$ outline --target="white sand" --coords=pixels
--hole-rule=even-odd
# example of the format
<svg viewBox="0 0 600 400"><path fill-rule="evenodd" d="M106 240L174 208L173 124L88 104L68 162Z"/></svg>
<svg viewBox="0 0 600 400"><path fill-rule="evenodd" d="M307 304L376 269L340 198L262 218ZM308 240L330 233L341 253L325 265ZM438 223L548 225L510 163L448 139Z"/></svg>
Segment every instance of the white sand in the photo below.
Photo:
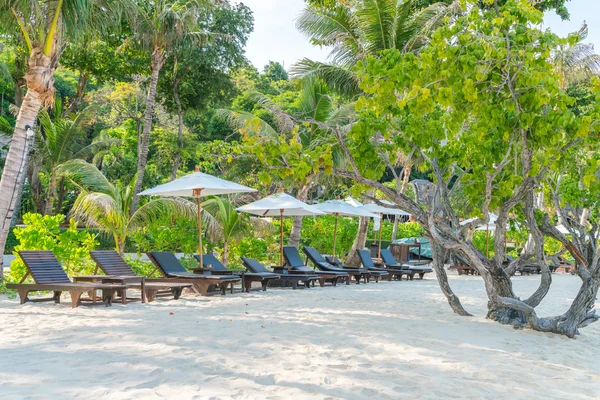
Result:
<svg viewBox="0 0 600 400"><path fill-rule="evenodd" d="M151 304L71 309L68 303L57 306L48 303L19 305L16 299L0 299L0 399L95 398L122 399L140 398L199 399L300 399L309 398L438 399L453 398L476 399L600 399L600 322L584 329L580 337L573 339L526 330L520 331L485 320L485 297L481 280L477 277L452 277L452 285L469 311L479 314L474 319L455 316L445 302L433 276L423 281L383 283L297 290L271 289L265 293L239 294L206 298L187 297L179 301L161 300ZM541 315L563 312L578 290L578 277L555 274L552 291L539 309ZM539 276L514 278L516 292L525 297L535 290Z"/></svg>

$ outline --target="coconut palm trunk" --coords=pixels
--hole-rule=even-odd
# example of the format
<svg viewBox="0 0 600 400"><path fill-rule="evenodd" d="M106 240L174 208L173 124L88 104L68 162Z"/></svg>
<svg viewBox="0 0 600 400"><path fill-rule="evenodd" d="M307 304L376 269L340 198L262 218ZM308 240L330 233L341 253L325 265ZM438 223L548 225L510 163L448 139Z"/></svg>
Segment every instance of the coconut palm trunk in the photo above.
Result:
<svg viewBox="0 0 600 400"><path fill-rule="evenodd" d="M50 179L48 187L48 196L45 207L44 215L50 215L53 213L55 201L57 197L58 178L56 174L52 172Z"/></svg>
<svg viewBox="0 0 600 400"><path fill-rule="evenodd" d="M19 205L13 200L19 197L23 186L19 181L19 176L27 170L29 152L27 148L28 130L33 129L39 113L45 102L52 98L54 79L54 74L57 64L56 58L45 55L41 48L34 48L28 62L27 72L25 76L28 90L22 102L17 118L13 135L0 182L0 223L0 254L3 254L14 210ZM0 277L2 274L2 262L0 258Z"/></svg>
<svg viewBox="0 0 600 400"><path fill-rule="evenodd" d="M171 180L176 179L178 170L180 165L180 161L181 153L183 150L183 114L182 107L179 95L179 84L181 81L182 77L180 76L174 80L173 87L173 96L177 107L178 123L178 131L177 150L175 154L174 161L171 174Z"/></svg>
<svg viewBox="0 0 600 400"><path fill-rule="evenodd" d="M137 177L134 188L134 193L137 195L141 190L148 158L148 153L152 123L154 112L157 87L160 71L164 63L163 49L157 46L152 53L151 62L151 77L146 100L146 108L144 118L144 125L142 133L138 140L138 152ZM131 211L132 215L137 209L139 200L138 196L134 196Z"/></svg>

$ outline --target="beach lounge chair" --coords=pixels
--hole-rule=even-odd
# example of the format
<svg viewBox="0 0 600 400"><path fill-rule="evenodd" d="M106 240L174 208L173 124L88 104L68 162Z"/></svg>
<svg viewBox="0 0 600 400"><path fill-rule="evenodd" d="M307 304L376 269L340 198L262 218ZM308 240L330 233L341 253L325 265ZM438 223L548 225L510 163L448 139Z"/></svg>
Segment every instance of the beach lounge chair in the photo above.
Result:
<svg viewBox="0 0 600 400"><path fill-rule="evenodd" d="M285 259L291 270L295 272L315 274L323 278L323 286L326 281L331 282L333 286L337 285L338 280L344 280L349 286L350 282L350 276L347 272L329 271L317 271L305 265L297 248L293 246L287 246L283 247Z"/></svg>
<svg viewBox="0 0 600 400"><path fill-rule="evenodd" d="M315 281L319 281L320 279L317 275L311 274L276 274L270 271L259 262L257 260L245 257L241 257L245 267L252 273L247 275L263 276L267 281L265 282L261 281L263 291L266 290L266 286L272 279L274 274L277 278L276 279L286 283L290 283L295 290L300 282L303 284L305 288L309 288ZM247 290L249 290L248 286Z"/></svg>
<svg viewBox="0 0 600 400"><path fill-rule="evenodd" d="M173 296L175 300L179 299L184 289L193 287L191 283L156 282L151 279L147 279L142 276L138 276L128 263L123 259L119 253L113 250L106 250L102 251L94 251L90 252L91 257L96 263L96 268L93 276L85 277L77 277L76 281L104 281L108 276L117 281L120 279L121 284L126 285L128 289L136 289L142 292L141 302L152 302L158 297L168 297ZM121 301L125 304L127 300L127 292L124 288L121 292ZM105 275L97 275L100 269Z"/></svg>
<svg viewBox="0 0 600 400"><path fill-rule="evenodd" d="M388 279L390 281L394 278L401 280L403 275L407 275L407 279L412 279L415 273L411 271L407 268L380 268L376 267L371 257L371 252L367 249L357 249L357 252L364 268L366 268L373 273L378 273L385 272Z"/></svg>
<svg viewBox="0 0 600 400"><path fill-rule="evenodd" d="M242 287L242 291L245 291L245 281L244 277L246 270L238 269L240 270L231 270L226 267L212 254L203 254L203 268L196 268L192 269L194 272L201 273L208 276L213 275L230 276L237 277L241 279ZM196 260L200 261L200 257L197 254L193 256Z"/></svg>
<svg viewBox="0 0 600 400"><path fill-rule="evenodd" d="M381 249L381 255L382 259L387 268L402 269L407 269L416 274L419 275L420 279L423 279L425 274L433 272L431 268L423 266L412 265L408 264L403 265L397 262L389 249Z"/></svg>
<svg viewBox="0 0 600 400"><path fill-rule="evenodd" d="M377 283L379 279L384 279L391 281L393 277L387 269L379 268L375 267L375 266L371 261L372 269L363 264L363 269L367 270L371 273L371 277L375 279ZM341 260L337 258L327 255L324 259L329 263L340 268L345 268ZM368 250L369 254L370 256L370 251Z"/></svg>
<svg viewBox="0 0 600 400"><path fill-rule="evenodd" d="M451 265L448 269L453 269L457 271L459 276L460 275L475 275L477 274L477 270L471 266L467 264L465 260L457 254L453 255L460 264L456 265Z"/></svg>
<svg viewBox="0 0 600 400"><path fill-rule="evenodd" d="M126 288L126 286L116 284L84 283L86 282L76 283L72 282L53 253L50 251L22 251L18 253L27 268L27 272L19 284L7 284L7 288L16 290L19 295L21 304L28 302L54 301L56 303L60 303L60 297L63 291L69 292L73 309L81 304L81 297L83 293L89 292L102 291L102 304L110 306L115 293ZM54 292L53 298L33 299L29 299L28 294L37 291L50 291ZM28 276L31 276L35 282L34 284L22 284ZM95 296L92 299L92 303L96 303Z"/></svg>
<svg viewBox="0 0 600 400"><path fill-rule="evenodd" d="M240 278L233 276L209 276L188 272L173 253L167 252L149 252L146 253L156 267L150 276L157 270L165 277L160 279L153 279L154 282L191 283L194 289L203 296L206 296L211 285L215 285L219 287L224 296L228 286L233 293L233 284L240 282Z"/></svg>
<svg viewBox="0 0 600 400"><path fill-rule="evenodd" d="M354 278L357 284L359 284L362 277L365 283L370 281L371 274L368 270L360 268L346 268L348 267L341 268L337 266L331 264L326 261L323 257L315 248L311 247L304 247L303 250L306 255L317 268L323 271L330 272L343 272L347 273ZM376 276L375 279L379 279Z"/></svg>

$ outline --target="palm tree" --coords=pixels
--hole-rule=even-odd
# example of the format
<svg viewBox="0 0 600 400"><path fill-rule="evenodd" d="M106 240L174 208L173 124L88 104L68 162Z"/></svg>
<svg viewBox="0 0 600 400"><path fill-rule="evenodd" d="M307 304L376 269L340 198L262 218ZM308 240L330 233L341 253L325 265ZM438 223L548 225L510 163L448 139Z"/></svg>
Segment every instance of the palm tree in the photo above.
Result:
<svg viewBox="0 0 600 400"><path fill-rule="evenodd" d="M565 90L571 85L587 80L600 72L600 56L595 53L593 44L587 44L581 43L587 38L588 32L588 27L585 22L578 32L570 34L566 42L559 44L552 56L552 61L560 78L560 87Z"/></svg>
<svg viewBox="0 0 600 400"><path fill-rule="evenodd" d="M57 170L60 165L68 161L76 159L84 159L93 156L115 144L116 140L98 140L86 146L84 127L90 116L90 108L65 118L62 102L56 100L52 117L47 110L42 110L39 115L40 127L35 145L34 158L34 164L49 176L49 181L44 212L45 216L53 213L56 199L60 206L62 202L57 193L59 187L64 188L65 178L58 175Z"/></svg>
<svg viewBox="0 0 600 400"><path fill-rule="evenodd" d="M292 68L293 75L297 77L318 77L324 80L332 91L351 97L361 93L353 67L358 61L387 49L396 49L403 52L417 51L428 43L428 34L443 22L445 16L458 10L457 6L450 6L440 2L425 7L417 0L350 0L342 2L337 2L330 7L316 4L308 5L298 18L297 25L298 29L309 37L314 44L333 48L329 54L330 64L303 59Z"/></svg>
<svg viewBox="0 0 600 400"><path fill-rule="evenodd" d="M137 176L134 188L134 193L138 194L141 190L147 162L151 128L154 111L156 93L160 72L168 55L182 42L194 39L199 40L205 40L209 35L205 32L200 32L198 21L200 6L208 6L212 4L212 0L202 0L190 2L185 2L169 0L142 0L135 3L137 7L136 12L132 14L130 25L133 34L128 41L138 45L150 53L150 80L147 95L143 130L138 142L138 153ZM130 211L135 212L137 205L137 197L135 197Z"/></svg>
<svg viewBox="0 0 600 400"><path fill-rule="evenodd" d="M116 249L120 254L124 253L126 240L129 234L141 227L164 215L180 215L192 219L197 215L197 208L192 202L178 198L161 198L147 202L132 213L131 208L133 204L135 176L128 185L112 184L94 165L81 160L74 160L63 163L57 171L82 189L75 203L71 212L76 219L113 236L116 245Z"/></svg>
<svg viewBox="0 0 600 400"><path fill-rule="evenodd" d="M0 253L4 251L7 236L12 217L13 199L18 198L22 190L29 152L28 147L34 132L29 128L34 126L40 110L43 106L52 103L54 90L54 73L58 65L58 59L68 40L73 40L92 28L99 30L111 23L116 23L120 19L115 17L124 2L109 0L82 0L78 1L48 0L31 1L27 0L0 0L0 22L7 31L13 28L28 53L25 77L27 92L20 106L12 139L0 183L0 192L2 196L0 200Z"/></svg>
<svg viewBox="0 0 600 400"><path fill-rule="evenodd" d="M313 149L324 144L332 145L334 162L339 163L343 162L343 152L338 149L336 140L326 133L329 127L335 126L341 129L349 130L353 114L353 105L337 106L333 99L327 86L321 79L306 78L302 83L302 87L297 100L298 109L293 114L289 113L264 94L258 93L252 94L260 106L269 111L275 118L275 123L271 124L257 116L247 112L240 112L228 110L218 110L218 116L228 122L232 128L246 131L250 128L262 141L278 142L283 135L287 141L295 141L301 143L303 149ZM310 190L316 182L318 175L312 174L304 182L298 182L296 197L302 201L306 201ZM288 245L293 246L299 245L303 217L295 217L293 222ZM291 160L281 157L281 159L271 160L275 169L288 169L304 160Z"/></svg>
<svg viewBox="0 0 600 400"><path fill-rule="evenodd" d="M228 266L229 256L229 246L232 241L250 233L254 221L258 221L258 219L251 218L248 214L238 213L235 208L229 200L218 197L211 197L202 203L202 208L214 217L215 223L209 231L209 235L214 239L219 239L223 241L223 253L222 258L224 266Z"/></svg>

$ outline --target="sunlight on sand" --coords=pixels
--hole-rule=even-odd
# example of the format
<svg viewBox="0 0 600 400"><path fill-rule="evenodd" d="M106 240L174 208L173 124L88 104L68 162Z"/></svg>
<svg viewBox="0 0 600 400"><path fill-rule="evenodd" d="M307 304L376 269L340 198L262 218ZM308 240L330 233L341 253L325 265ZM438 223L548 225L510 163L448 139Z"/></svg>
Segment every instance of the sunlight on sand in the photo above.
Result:
<svg viewBox="0 0 600 400"><path fill-rule="evenodd" d="M433 276L423 281L369 284L296 290L271 289L265 293L259 292L202 298L187 296L179 301L163 300L147 305L137 304L71 309L67 303L57 306L45 303L20 306L15 299L0 298L0 399L84 397L119 399L144 398L240 398L273 399L333 398L414 399L464 398L469 399L600 399L600 323L583 330L581 336L574 340L528 330L520 331L485 320L485 294L480 277L450 276L452 286L475 318L463 318L452 314ZM539 308L540 316L564 312L578 289L578 278L566 275L554 275L553 289ZM515 292L524 297L533 292L539 282L539 276L514 277Z"/></svg>

